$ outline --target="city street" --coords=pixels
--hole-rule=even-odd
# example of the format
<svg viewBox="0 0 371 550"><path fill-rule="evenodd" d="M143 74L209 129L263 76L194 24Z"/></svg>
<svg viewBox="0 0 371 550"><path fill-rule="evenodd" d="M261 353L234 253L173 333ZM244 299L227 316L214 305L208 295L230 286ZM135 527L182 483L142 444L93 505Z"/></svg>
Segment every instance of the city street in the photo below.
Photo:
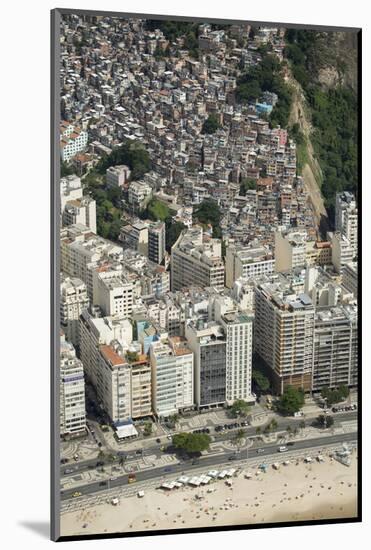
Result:
<svg viewBox="0 0 371 550"><path fill-rule="evenodd" d="M201 466L205 468L225 463L232 454L227 452L221 454L203 457L197 459L196 463L189 462L174 465L166 468L156 468L136 473L137 482L155 479L163 480L167 476L199 469ZM283 454L288 458L293 453L306 449L311 452L316 452L321 447L345 443L356 443L357 439L356 431L350 433L331 436L325 436L314 439L295 442L289 451ZM61 500L67 500L71 498L74 493L81 493L81 495L88 495L100 491L104 491L122 486L128 484L128 476L125 474L105 483L104 485L100 482L95 482L85 485L79 486L63 491L61 495ZM278 444L274 444L256 447L249 449L249 458L252 459L269 457L278 453ZM248 460L242 449L235 462L243 460Z"/></svg>

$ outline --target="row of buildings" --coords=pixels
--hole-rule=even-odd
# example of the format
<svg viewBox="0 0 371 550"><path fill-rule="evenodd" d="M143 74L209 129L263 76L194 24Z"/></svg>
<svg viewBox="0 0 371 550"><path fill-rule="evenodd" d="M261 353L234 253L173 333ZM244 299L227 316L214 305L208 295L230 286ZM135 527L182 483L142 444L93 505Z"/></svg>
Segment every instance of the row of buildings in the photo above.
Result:
<svg viewBox="0 0 371 550"><path fill-rule="evenodd" d="M262 48L281 61L285 45L283 29L261 27L252 32L248 25L234 25L218 30L207 24L199 24L197 41L198 59L187 49L185 35L169 40L162 30L144 20L70 15L62 17L61 34L61 157L79 174L61 180L61 392L61 434L80 433L84 427L84 383L93 385L98 403L117 427L148 416L164 417L177 412L228 405L239 399L254 403L253 368L264 370L278 395L290 384L310 392L345 384L352 387L357 385L357 248L358 214L355 198L347 192L337 195L335 231L320 239L313 210L302 178L297 174L296 145L284 128L270 128L269 117L277 102L276 95L264 90L256 102L238 102L238 78L263 60ZM136 180L127 164L108 167L102 189L119 189L123 215L118 242L109 241L97 235L96 204L79 178L123 143L141 143L149 154L152 170ZM169 254L166 250L166 224L143 219L143 213L152 197L168 206L173 221L185 225ZM222 239L214 238L211 226L197 226L193 214L198 205L210 197L219 204ZM219 125L214 134L205 134L202 126L211 114Z"/></svg>

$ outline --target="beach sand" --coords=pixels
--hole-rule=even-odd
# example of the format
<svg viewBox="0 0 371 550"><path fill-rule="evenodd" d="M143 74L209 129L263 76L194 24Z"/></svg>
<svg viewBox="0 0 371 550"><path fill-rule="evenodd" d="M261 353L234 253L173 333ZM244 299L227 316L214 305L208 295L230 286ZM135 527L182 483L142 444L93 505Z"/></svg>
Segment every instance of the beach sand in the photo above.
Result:
<svg viewBox="0 0 371 550"><path fill-rule="evenodd" d="M357 458L353 455L351 466L347 467L326 457L325 462L308 464L291 462L288 466L281 465L277 472L270 466L268 472L256 474L256 470L249 470L253 475L252 479L245 479L242 473L232 480L232 488L221 480L202 488L192 488L186 487L168 492L157 489L146 490L143 499L136 496L122 498L118 506L107 503L75 512L63 513L61 517L61 534L65 536L104 533L146 531L162 529L175 529L211 526L221 526L275 522L343 518L357 517ZM213 489L213 493L208 493L207 489ZM196 495L203 499L196 499Z"/></svg>

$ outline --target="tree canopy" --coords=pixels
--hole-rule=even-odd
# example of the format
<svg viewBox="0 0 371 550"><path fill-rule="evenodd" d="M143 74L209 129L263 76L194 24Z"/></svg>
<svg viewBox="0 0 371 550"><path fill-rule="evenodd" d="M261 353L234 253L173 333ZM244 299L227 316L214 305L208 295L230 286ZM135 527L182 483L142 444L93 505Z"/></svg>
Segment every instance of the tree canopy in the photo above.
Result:
<svg viewBox="0 0 371 550"><path fill-rule="evenodd" d="M257 183L255 179L249 178L245 178L241 180L239 194L241 196L245 196L248 190L256 190L257 188Z"/></svg>
<svg viewBox="0 0 371 550"><path fill-rule="evenodd" d="M220 226L220 222L222 215L218 204L215 200L211 199L204 199L203 202L196 207L193 214L194 218L198 220L201 224L206 225L211 224L213 228L213 237L217 238L221 238L222 232Z"/></svg>
<svg viewBox="0 0 371 550"><path fill-rule="evenodd" d="M216 114L213 113L208 116L208 118L204 121L201 132L203 134L214 134L220 127Z"/></svg>
<svg viewBox="0 0 371 550"><path fill-rule="evenodd" d="M346 386L342 385L337 388L338 389L323 388L321 391L321 396L326 399L327 405L330 406L336 403L338 403L345 400L349 395L349 388Z"/></svg>
<svg viewBox="0 0 371 550"><path fill-rule="evenodd" d="M304 392L301 388L299 389L292 386L287 386L277 402L277 410L281 413L285 415L292 415L300 410L304 404L305 401L304 396Z"/></svg>
<svg viewBox="0 0 371 550"><path fill-rule="evenodd" d="M316 419L316 424L321 428L329 428L334 424L334 420L332 416L321 414Z"/></svg>
<svg viewBox="0 0 371 550"><path fill-rule="evenodd" d="M249 414L250 410L250 405L249 407L248 403L243 400L239 399L237 399L231 406L229 410L230 410L231 415L237 418L238 417L245 417Z"/></svg>
<svg viewBox="0 0 371 550"><path fill-rule="evenodd" d="M188 453L194 453L201 452L208 449L211 441L210 435L206 434L198 434L182 432L181 433L175 434L172 439L174 446L178 449L186 451Z"/></svg>
<svg viewBox="0 0 371 550"><path fill-rule="evenodd" d="M109 155L104 155L98 163L96 168L99 173L104 174L109 167L123 164L129 166L131 173L130 180L136 180L142 178L151 168L151 162L148 153L142 144L136 141L125 140L122 145L113 149Z"/></svg>
<svg viewBox="0 0 371 550"><path fill-rule="evenodd" d="M258 370L253 368L252 373L252 379L254 383L258 386L259 386L260 390L264 392L269 390L269 389L271 385L269 379L262 373Z"/></svg>
<svg viewBox="0 0 371 550"><path fill-rule="evenodd" d="M247 71L240 76L237 82L236 95L238 101L242 103L253 103L261 97L264 91L268 91L277 94L278 100L271 113L270 118L270 122L273 127L279 125L282 127L287 127L291 107L292 97L292 93L288 85L285 83L281 73L282 66L277 57L263 50L261 62L253 67L249 67Z"/></svg>
<svg viewBox="0 0 371 550"><path fill-rule="evenodd" d="M334 218L334 205L336 193L345 190L357 193L358 177L357 151L358 125L358 108L356 92L341 81L330 88L322 86L318 78L320 69L326 67L334 67L339 74L343 74L347 64L339 60L336 54L335 33L327 33L294 29L289 29L286 33L286 43L285 54L290 61L293 75L302 86L311 111L314 130L311 140L323 174L323 182L321 188L330 217Z"/></svg>

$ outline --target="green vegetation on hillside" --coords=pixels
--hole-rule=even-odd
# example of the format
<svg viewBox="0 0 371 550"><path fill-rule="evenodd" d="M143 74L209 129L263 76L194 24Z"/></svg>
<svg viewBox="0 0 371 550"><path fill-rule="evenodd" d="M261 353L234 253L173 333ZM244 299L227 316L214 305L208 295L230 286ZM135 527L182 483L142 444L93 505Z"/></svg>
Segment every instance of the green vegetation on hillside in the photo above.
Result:
<svg viewBox="0 0 371 550"><path fill-rule="evenodd" d="M122 191L117 187L107 189L103 187L102 177L97 171L92 170L82 180L85 187L85 191L96 201L97 223L97 233L104 238L116 241L120 233L122 210L121 202L122 198Z"/></svg>
<svg viewBox="0 0 371 550"><path fill-rule="evenodd" d="M213 113L208 116L208 118L204 121L201 133L204 134L214 134L220 127L216 114Z"/></svg>
<svg viewBox="0 0 371 550"><path fill-rule="evenodd" d="M174 43L178 38L184 37L184 47L189 50L190 55L196 59L198 58L198 23L175 21L147 20L145 24L147 30L152 31L158 29L162 31L166 39Z"/></svg>
<svg viewBox="0 0 371 550"><path fill-rule="evenodd" d="M171 212L168 206L164 203L155 198L152 198L147 207L147 217L154 221L164 221L171 216Z"/></svg>
<svg viewBox="0 0 371 550"><path fill-rule="evenodd" d="M181 222L175 221L170 217L165 220L165 234L166 248L167 252L171 253L171 248L179 237L182 231L186 227Z"/></svg>
<svg viewBox="0 0 371 550"><path fill-rule="evenodd" d="M341 73L345 68L344 63L336 57L334 45L334 34L320 32L291 29L286 32L287 45L285 52L287 57L291 62L293 75L303 88L306 97L311 110L314 130L311 140L323 174L323 184L321 189L325 199L325 203L331 217L333 216L335 197L336 193L345 190L357 192L358 175L357 158L357 136L358 128L357 113L358 109L356 93L349 87L339 83L334 87L326 88L317 80L320 68L331 66Z"/></svg>
<svg viewBox="0 0 371 550"><path fill-rule="evenodd" d="M103 156L96 166L97 173L104 174L109 167L119 165L125 165L129 166L131 173L130 180L136 180L142 178L151 168L151 162L148 153L142 144L137 141L126 140L121 146L114 148L110 154Z"/></svg>
<svg viewBox="0 0 371 550"><path fill-rule="evenodd" d="M257 188L257 183L255 179L250 178L246 178L241 180L239 194L241 196L246 196L246 192L249 190L256 190Z"/></svg>
<svg viewBox="0 0 371 550"><path fill-rule="evenodd" d="M282 127L287 127L291 107L292 97L292 93L289 87L285 82L281 73L282 66L277 57L264 52L261 63L251 68L245 73L240 76L237 82L236 96L238 101L244 103L254 102L261 96L264 91L272 92L278 94L278 100L272 111L269 119L272 127L279 125Z"/></svg>
<svg viewBox="0 0 371 550"><path fill-rule="evenodd" d="M65 177L76 173L75 169L65 161L61 161L60 168L60 177Z"/></svg>
<svg viewBox="0 0 371 550"><path fill-rule="evenodd" d="M220 222L222 215L218 204L215 200L211 199L205 199L201 204L196 207L193 214L195 219L203 225L211 224L213 229L213 238L222 238L222 231L220 226Z"/></svg>

